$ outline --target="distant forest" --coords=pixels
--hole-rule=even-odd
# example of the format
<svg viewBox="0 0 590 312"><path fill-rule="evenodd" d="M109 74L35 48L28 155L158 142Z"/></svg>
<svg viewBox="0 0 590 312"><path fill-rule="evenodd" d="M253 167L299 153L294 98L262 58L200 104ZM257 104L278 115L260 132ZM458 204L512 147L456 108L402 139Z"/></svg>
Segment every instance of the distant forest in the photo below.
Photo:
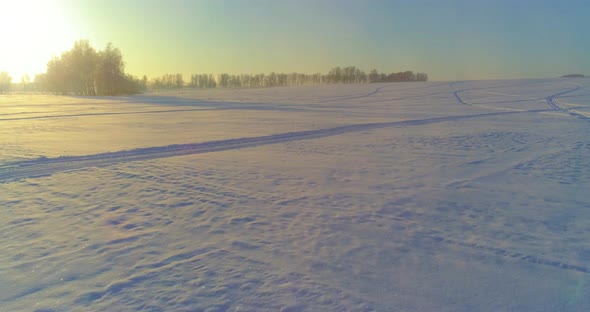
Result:
<svg viewBox="0 0 590 312"><path fill-rule="evenodd" d="M353 66L346 67L335 67L326 74L317 73L313 74L297 73L278 73L272 72L269 74L230 74L224 73L220 74L216 77L212 74L195 74L191 75L190 80L185 82L181 74L165 75L150 79L144 76L142 80L142 87L150 89L173 89L186 87L191 88L214 88L271 87L305 85L370 83L389 82L428 81L428 76L424 73L416 73L409 71L387 74L379 72L374 68L368 75L364 71Z"/></svg>
<svg viewBox="0 0 590 312"><path fill-rule="evenodd" d="M563 75L562 78L581 78L586 77L582 74L566 74L568 75Z"/></svg>
<svg viewBox="0 0 590 312"><path fill-rule="evenodd" d="M333 84L346 84L417 81L428 81L428 75L424 73L416 73L408 71L387 74L374 69L368 73L354 66L340 67L335 67L326 74L283 73L235 74L222 73L216 76L212 74L193 74L187 82L181 74L167 74L159 77L149 78L144 75L141 79L125 73L125 64L120 50L109 43L103 50L95 50L87 40L76 41L71 50L62 53L60 57L56 57L49 61L47 65L46 73L36 75L32 83L27 75L21 79L22 90L48 91L64 95L70 94L87 96L100 95L118 95L139 93L146 90L192 88L241 88ZM2 91L7 91L5 86Z"/></svg>

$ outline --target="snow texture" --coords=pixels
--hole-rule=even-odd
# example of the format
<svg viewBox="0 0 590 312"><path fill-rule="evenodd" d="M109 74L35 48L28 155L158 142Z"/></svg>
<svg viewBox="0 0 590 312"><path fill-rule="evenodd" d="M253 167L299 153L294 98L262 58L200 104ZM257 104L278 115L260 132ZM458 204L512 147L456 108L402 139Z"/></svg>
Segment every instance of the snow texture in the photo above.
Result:
<svg viewBox="0 0 590 312"><path fill-rule="evenodd" d="M509 311L590 311L590 78L565 79L408 83L314 86L261 89L179 91L111 98L13 94L0 96L0 311Z"/></svg>

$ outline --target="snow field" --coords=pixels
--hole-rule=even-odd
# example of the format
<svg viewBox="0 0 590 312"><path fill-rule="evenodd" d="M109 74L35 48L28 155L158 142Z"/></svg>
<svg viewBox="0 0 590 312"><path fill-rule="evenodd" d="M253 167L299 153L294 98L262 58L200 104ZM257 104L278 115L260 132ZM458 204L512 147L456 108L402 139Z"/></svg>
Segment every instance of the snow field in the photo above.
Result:
<svg viewBox="0 0 590 312"><path fill-rule="evenodd" d="M590 124L583 113L589 112L588 79L405 83L261 89L183 91L114 98L85 98L26 95L0 96L0 239L0 311L561 311L584 311L590 307L588 277L590 273L590 197L587 193L590 180Z"/></svg>

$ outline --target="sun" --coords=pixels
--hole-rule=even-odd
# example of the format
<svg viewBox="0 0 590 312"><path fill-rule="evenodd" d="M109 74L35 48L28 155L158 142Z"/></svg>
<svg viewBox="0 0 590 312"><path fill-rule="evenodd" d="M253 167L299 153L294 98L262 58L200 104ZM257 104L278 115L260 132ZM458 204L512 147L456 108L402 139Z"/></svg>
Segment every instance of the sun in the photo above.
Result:
<svg viewBox="0 0 590 312"><path fill-rule="evenodd" d="M74 24L62 2L55 0L0 0L0 71L7 71L13 77L13 81L17 80L25 74L29 74L33 78L36 73L44 72L46 64L52 57L69 48L76 39L80 38L80 29Z"/></svg>

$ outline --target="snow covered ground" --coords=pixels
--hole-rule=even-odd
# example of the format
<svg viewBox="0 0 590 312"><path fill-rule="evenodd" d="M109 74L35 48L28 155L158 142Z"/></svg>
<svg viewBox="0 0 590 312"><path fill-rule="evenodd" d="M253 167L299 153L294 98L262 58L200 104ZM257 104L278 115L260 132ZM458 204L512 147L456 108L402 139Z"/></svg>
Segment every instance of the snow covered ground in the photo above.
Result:
<svg viewBox="0 0 590 312"><path fill-rule="evenodd" d="M590 78L574 79L407 83L257 89L188 91L110 98L86 98L15 94L0 96L0 311L508 311L589 311L590 303Z"/></svg>

